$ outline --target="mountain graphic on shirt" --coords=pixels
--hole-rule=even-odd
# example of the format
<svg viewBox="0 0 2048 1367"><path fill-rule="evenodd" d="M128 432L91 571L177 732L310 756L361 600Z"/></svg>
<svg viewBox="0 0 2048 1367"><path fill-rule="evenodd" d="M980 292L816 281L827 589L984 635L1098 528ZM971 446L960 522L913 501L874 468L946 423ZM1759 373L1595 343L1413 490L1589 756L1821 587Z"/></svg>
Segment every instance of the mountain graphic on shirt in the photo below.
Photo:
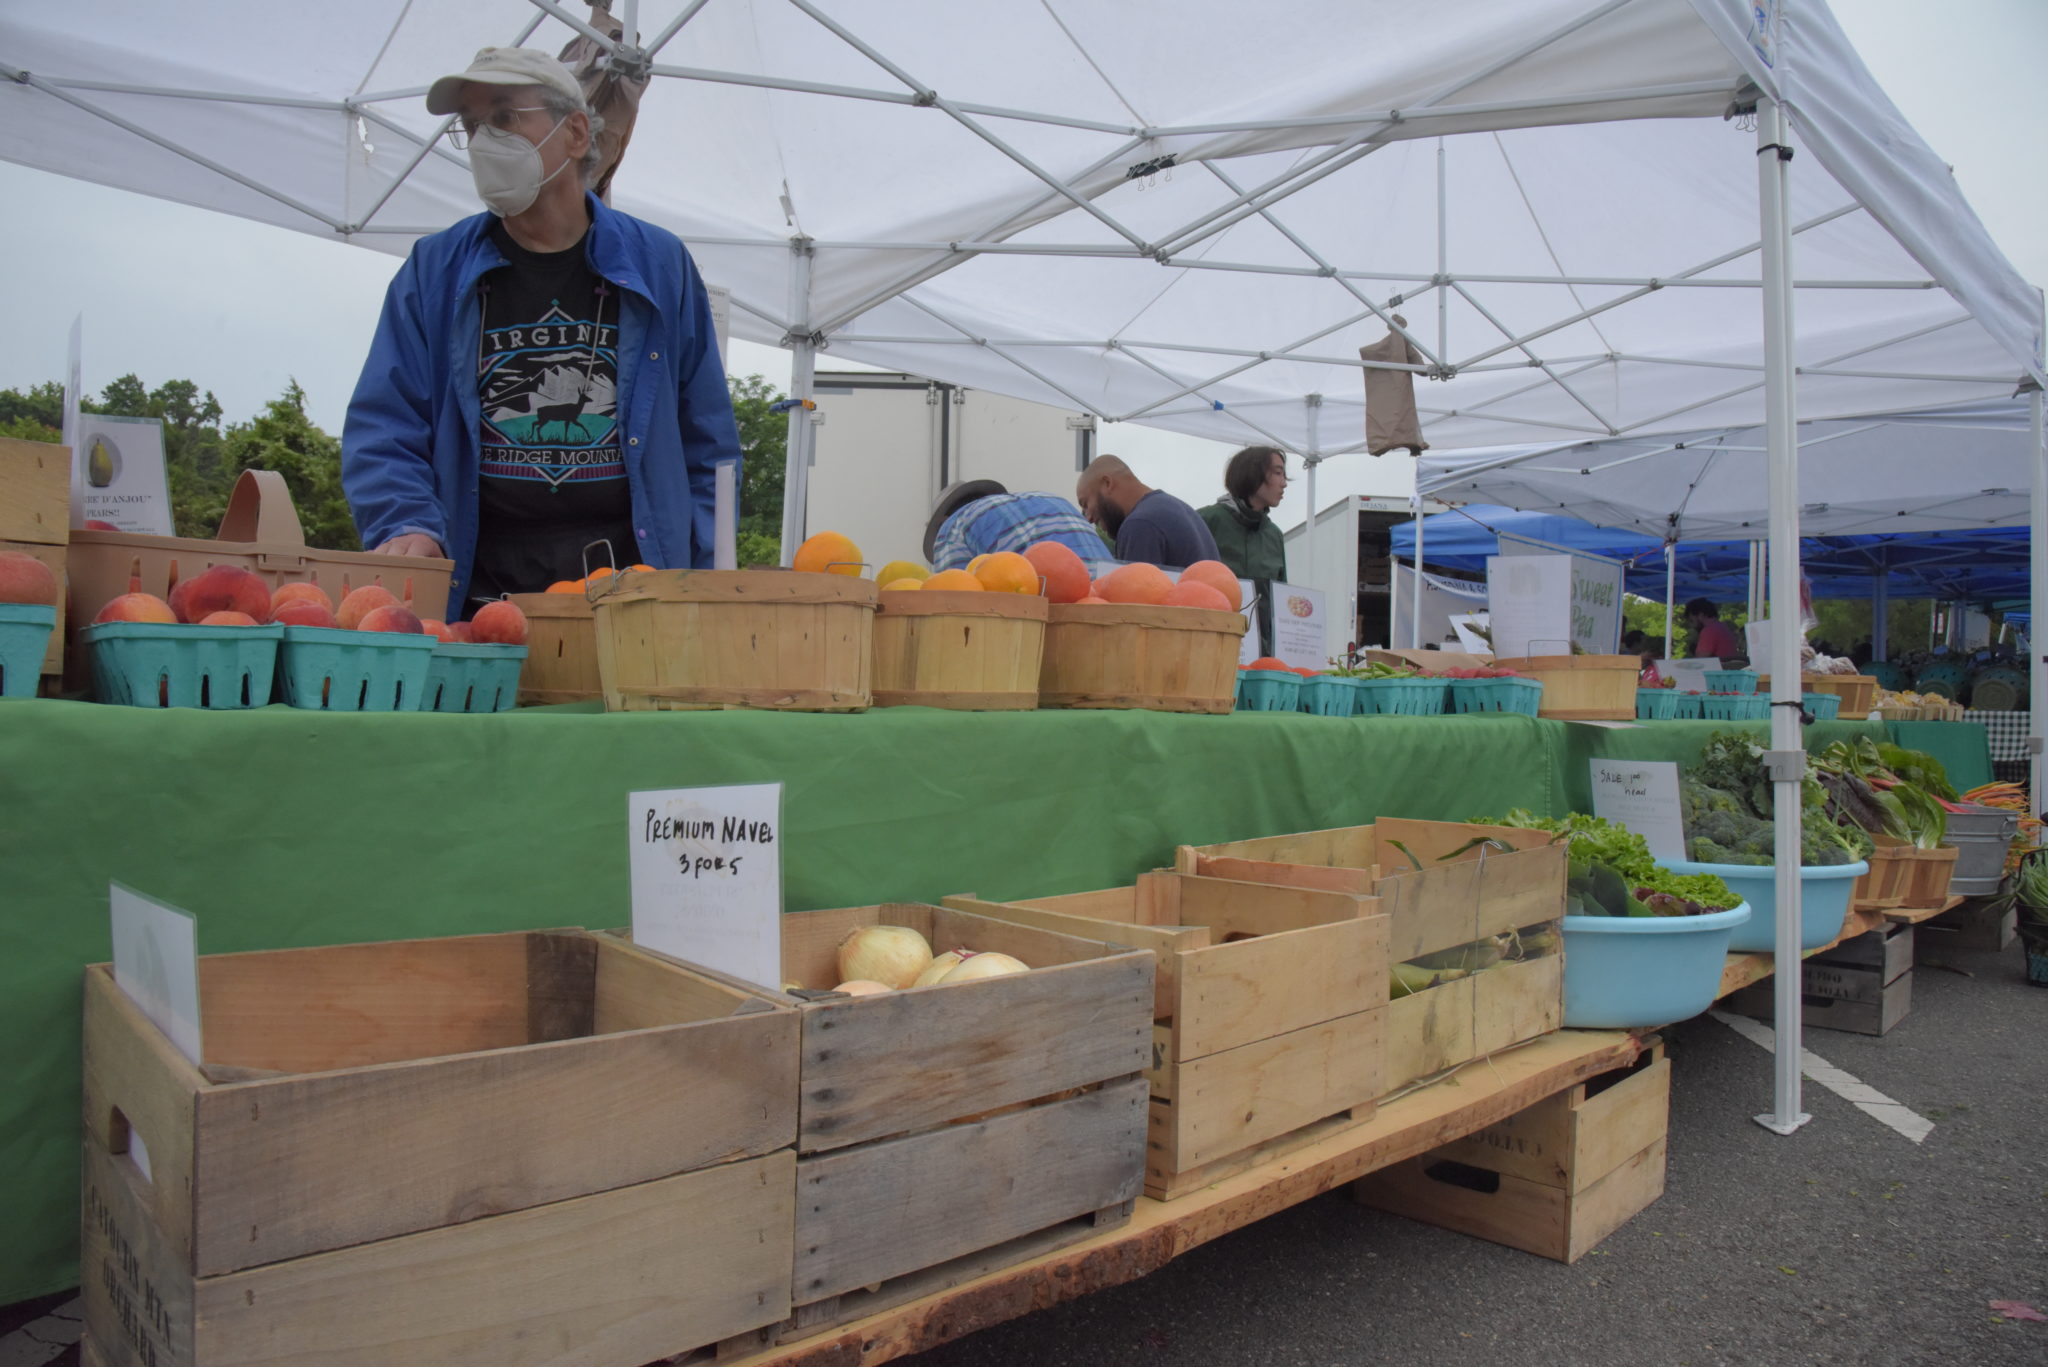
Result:
<svg viewBox="0 0 2048 1367"><path fill-rule="evenodd" d="M521 463L532 464L541 452L561 451L566 466L586 463L570 454L615 446L615 347L603 344L615 337L615 329L573 319L557 304L532 325L492 328L482 360L481 398L485 460L491 460L490 447L519 448ZM550 345L512 345L535 336L545 338ZM594 356L588 338L599 339ZM563 339L573 337L576 342L562 346Z"/></svg>

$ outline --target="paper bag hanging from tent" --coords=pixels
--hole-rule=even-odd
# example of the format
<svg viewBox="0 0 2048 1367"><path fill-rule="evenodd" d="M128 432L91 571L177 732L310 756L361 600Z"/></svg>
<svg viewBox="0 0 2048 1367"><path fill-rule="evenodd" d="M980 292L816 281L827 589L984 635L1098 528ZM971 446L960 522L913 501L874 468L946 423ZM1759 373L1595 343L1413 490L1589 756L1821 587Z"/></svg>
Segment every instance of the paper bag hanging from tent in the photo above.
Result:
<svg viewBox="0 0 2048 1367"><path fill-rule="evenodd" d="M649 75L626 76L610 68L605 61L607 54L599 44L580 34L564 47L558 58L575 76L593 113L603 120L603 129L595 139L600 158L596 172L588 179L588 188L609 204L609 185L630 140L640 100L648 84ZM623 36L623 26L609 11L609 0L591 0L591 27L616 40ZM638 42L637 33L626 41Z"/></svg>
<svg viewBox="0 0 2048 1367"><path fill-rule="evenodd" d="M1414 371L1390 370L1368 365L1364 371L1367 450L1376 456L1404 446L1414 455L1429 447L1421 435L1413 387ZM1404 336L1391 330L1382 341L1359 349L1363 361L1421 365L1424 359ZM1407 321L1398 314L1392 319L1397 326L1405 328Z"/></svg>

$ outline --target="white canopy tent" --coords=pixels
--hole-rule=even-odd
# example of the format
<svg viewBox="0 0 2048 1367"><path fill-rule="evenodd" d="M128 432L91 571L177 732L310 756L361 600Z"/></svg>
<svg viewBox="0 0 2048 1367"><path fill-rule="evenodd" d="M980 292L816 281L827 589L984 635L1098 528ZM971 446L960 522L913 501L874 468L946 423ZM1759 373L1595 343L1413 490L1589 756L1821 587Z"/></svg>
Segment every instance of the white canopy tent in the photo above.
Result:
<svg viewBox="0 0 2048 1367"><path fill-rule="evenodd" d="M1226 441L1269 441L1306 455L1311 508L1319 460L1361 447L1360 347L1409 317L1428 440L1439 449L1768 421L1775 569L1796 573L1793 367L1801 412L1819 418L2002 397L2041 373L2041 301L2000 256L1940 163L1875 86L1820 0L1349 0L949 3L945 0L619 0L628 42L597 38L623 68L653 72L614 202L684 236L708 280L732 290L735 334L792 348L795 395L808 395L816 351ZM567 0L363 0L343 6L83 0L0 15L0 158L396 252L475 208L466 169L420 101L426 85L488 42L558 49L586 20ZM793 414L785 529L800 532L812 426ZM1782 1050L1772 1124L1797 1124L1797 1054ZM1797 975L1779 975L1779 1022L1797 1034ZM1796 875L1781 867L1780 935L1797 925ZM1797 749L1788 680L1774 747ZM2048 488L2037 483L2033 526L2048 522Z"/></svg>

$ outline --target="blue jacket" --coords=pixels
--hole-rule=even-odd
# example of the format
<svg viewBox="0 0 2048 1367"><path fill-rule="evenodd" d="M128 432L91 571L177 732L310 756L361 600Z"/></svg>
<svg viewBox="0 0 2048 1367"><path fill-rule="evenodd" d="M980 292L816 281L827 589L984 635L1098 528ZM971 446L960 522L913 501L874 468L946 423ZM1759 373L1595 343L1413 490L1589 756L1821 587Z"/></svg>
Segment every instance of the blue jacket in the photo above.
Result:
<svg viewBox="0 0 2048 1367"><path fill-rule="evenodd" d="M506 261L488 237L489 213L481 213L418 241L389 287L376 334L346 416L342 444L343 487L366 549L407 532L433 536L455 565L447 621L459 618L476 552L481 418L476 368L482 319L479 278ZM667 231L609 208L588 195L591 224L584 241L591 268L621 291L616 408L639 547L618 549L622 557L665 568L709 568L712 562L714 468L741 462L738 437L704 286L683 243Z"/></svg>

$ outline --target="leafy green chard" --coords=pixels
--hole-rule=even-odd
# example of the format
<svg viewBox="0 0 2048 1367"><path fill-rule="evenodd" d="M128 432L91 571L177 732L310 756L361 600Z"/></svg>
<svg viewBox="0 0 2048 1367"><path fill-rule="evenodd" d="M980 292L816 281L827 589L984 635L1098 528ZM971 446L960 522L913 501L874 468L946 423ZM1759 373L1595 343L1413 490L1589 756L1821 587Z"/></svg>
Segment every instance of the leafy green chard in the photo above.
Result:
<svg viewBox="0 0 2048 1367"><path fill-rule="evenodd" d="M1680 786L1689 854L1696 862L1759 866L1775 864L1774 789L1764 765L1765 748L1748 734L1718 731L1709 740L1698 759L1684 770ZM1838 866L1867 857L1872 847L1867 831L1838 819L1812 755L1801 788L1801 865Z"/></svg>
<svg viewBox="0 0 2048 1367"><path fill-rule="evenodd" d="M1660 867L1642 837L1623 826L1577 812L1561 819L1540 817L1517 808L1501 818L1473 818L1475 823L1543 830L1568 839L1567 915L1661 916L1698 914L1731 908L1741 901L1720 878L1709 875L1680 875Z"/></svg>

